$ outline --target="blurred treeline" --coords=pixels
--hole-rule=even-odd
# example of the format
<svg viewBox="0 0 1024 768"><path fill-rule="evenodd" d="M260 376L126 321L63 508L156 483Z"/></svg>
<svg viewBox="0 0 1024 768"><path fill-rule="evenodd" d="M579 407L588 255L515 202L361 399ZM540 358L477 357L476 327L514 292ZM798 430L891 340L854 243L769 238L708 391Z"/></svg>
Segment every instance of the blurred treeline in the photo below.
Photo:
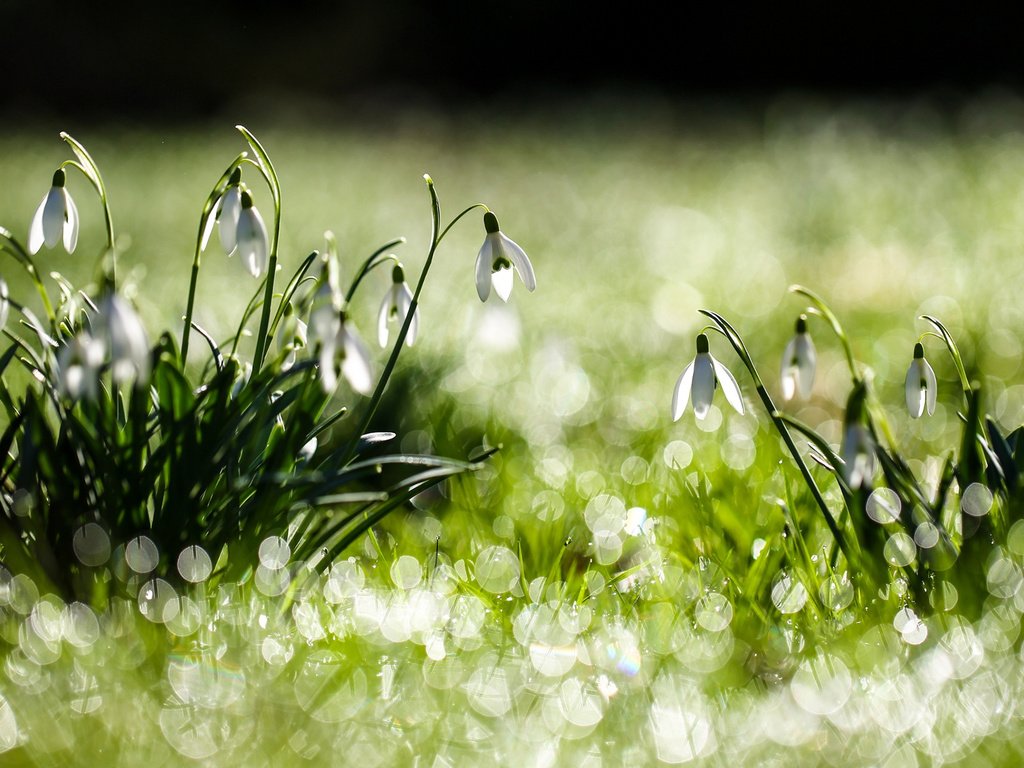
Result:
<svg viewBox="0 0 1024 768"><path fill-rule="evenodd" d="M98 3L0 0L0 53L4 70L1 112L8 128L19 119L75 116L80 119L182 120L217 118L243 109L387 113L404 106L442 108L477 107L502 101L541 105L593 91L647 95L762 98L792 89L845 94L927 92L945 98L993 85L1019 87L1024 79L1024 47L1019 45L1019 25L1001 13L953 2L909 3L660 3L649 0L608 6L559 0L478 3L408 0L357 3L352 0L251 0L229 3L190 1L145 3L121 0Z"/></svg>

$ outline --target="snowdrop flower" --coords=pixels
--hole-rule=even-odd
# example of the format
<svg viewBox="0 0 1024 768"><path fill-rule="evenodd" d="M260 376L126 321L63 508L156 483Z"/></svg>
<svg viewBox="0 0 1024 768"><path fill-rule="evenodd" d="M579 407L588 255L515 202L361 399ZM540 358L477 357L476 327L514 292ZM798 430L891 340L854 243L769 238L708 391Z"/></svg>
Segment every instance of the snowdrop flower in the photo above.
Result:
<svg viewBox="0 0 1024 768"><path fill-rule="evenodd" d="M77 335L60 350L57 357L57 382L60 393L74 401L84 398L94 399L97 394L99 372L103 362L104 352L104 344L83 331Z"/></svg>
<svg viewBox="0 0 1024 768"><path fill-rule="evenodd" d="M720 385L727 400L739 414L744 414L744 408L741 394L737 381L728 369L710 354L707 334L702 333L697 336L696 343L697 354L692 362L684 369L675 386L672 403L673 422L681 417L692 394L693 407L696 418L701 419L705 418L711 406L715 388Z"/></svg>
<svg viewBox="0 0 1024 768"><path fill-rule="evenodd" d="M109 292L100 303L97 327L97 336L105 345L110 356L112 378L115 383L133 381L138 386L145 385L148 380L150 371L150 353L148 339L140 319L128 302L113 292Z"/></svg>
<svg viewBox="0 0 1024 768"><path fill-rule="evenodd" d="M66 176L64 169L58 169L54 174L51 188L39 205L31 223L28 242L28 248L31 255L37 253L45 242L47 248L54 248L61 239L68 253L73 253L77 244L79 228L79 218L77 208L72 198L65 188Z"/></svg>
<svg viewBox="0 0 1024 768"><path fill-rule="evenodd" d="M843 462L843 474L850 488L855 490L870 482L875 472L875 448L873 439L864 425L864 409L866 394L866 386L860 381L850 395L845 416L843 438L840 450L840 457Z"/></svg>
<svg viewBox="0 0 1024 768"><path fill-rule="evenodd" d="M242 187L240 182L241 176L241 169L236 167L229 180L228 185L214 205L207 220L201 242L200 251L205 251L208 242L215 222L219 225L220 240L226 254L231 256L235 250L237 242L237 229L241 211L241 203Z"/></svg>
<svg viewBox="0 0 1024 768"><path fill-rule="evenodd" d="M326 392L331 392L337 387L337 376L339 372L345 377L354 391L364 395L369 395L373 387L370 359L368 349L351 324L346 322L345 312L341 312L338 316L337 332L333 340L322 343L320 347L320 362L321 382Z"/></svg>
<svg viewBox="0 0 1024 768"><path fill-rule="evenodd" d="M283 314L278 326L276 339L279 350L285 357L281 365L281 370L287 370L295 364L297 350L305 348L307 344L307 324L296 316L291 301L285 307Z"/></svg>
<svg viewBox="0 0 1024 768"><path fill-rule="evenodd" d="M784 351L781 369L781 383L783 399L789 402L796 394L806 400L811 396L816 364L816 351L807 329L806 315L800 315L796 322L794 337L789 341Z"/></svg>
<svg viewBox="0 0 1024 768"><path fill-rule="evenodd" d="M340 287L339 269L336 255L329 250L323 262L323 270L319 278L319 282L312 299L308 325L308 342L312 345L332 344L338 332L339 316L344 300Z"/></svg>
<svg viewBox="0 0 1024 768"><path fill-rule="evenodd" d="M242 262L252 276L258 278L268 268L269 252L268 236L265 224L258 210L254 207L251 194L247 191L242 191L240 199L241 206L236 229L236 241L235 246Z"/></svg>
<svg viewBox="0 0 1024 768"><path fill-rule="evenodd" d="M928 415L932 415L935 409L937 384L935 375L932 368L925 358L923 344L917 342L914 348L913 359L908 370L905 382L905 391L907 408L912 418L919 418L926 410Z"/></svg>
<svg viewBox="0 0 1024 768"><path fill-rule="evenodd" d="M492 285L501 299L507 301L512 289L513 277L513 269L518 273L527 289L532 292L536 287L535 275L529 258L520 246L503 234L500 230L496 216L488 211L484 216L484 223L487 234L476 261L476 283L479 297L483 302L488 299Z"/></svg>
<svg viewBox="0 0 1024 768"><path fill-rule="evenodd" d="M381 304L378 315L378 340L381 347L386 347L388 342L390 322L395 321L400 328L404 324L412 305L413 294L405 281L402 265L396 265L393 269L392 274L393 280ZM417 307L413 315L405 342L409 346L413 345L418 332L419 312Z"/></svg>

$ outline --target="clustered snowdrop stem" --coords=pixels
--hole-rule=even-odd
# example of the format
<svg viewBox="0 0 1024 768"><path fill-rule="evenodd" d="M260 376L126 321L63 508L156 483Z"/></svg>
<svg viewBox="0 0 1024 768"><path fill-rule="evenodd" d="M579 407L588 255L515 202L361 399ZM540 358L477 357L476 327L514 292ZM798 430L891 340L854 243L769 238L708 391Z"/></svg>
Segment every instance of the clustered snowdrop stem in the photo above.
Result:
<svg viewBox="0 0 1024 768"><path fill-rule="evenodd" d="M462 211L442 230L440 229L441 211L433 180L428 174L423 174L430 197L432 218L430 246L418 279L408 311L383 371L379 378L356 434L361 435L366 432L379 404L410 330L413 321L417 316L418 300L438 246L454 225L466 215L476 209L488 209L483 203L473 204ZM353 441L347 450L342 465L348 463L354 456L358 441Z"/></svg>
<svg viewBox="0 0 1024 768"><path fill-rule="evenodd" d="M281 215L281 193L279 180L270 158L256 137L243 126L237 124L236 128L241 132L256 156L256 160L253 164L257 166L266 180L271 191L274 207L274 226L269 251L265 292L253 363L254 371L259 371L263 364L270 341L269 333L271 308L274 292L274 284L277 268Z"/></svg>
<svg viewBox="0 0 1024 768"><path fill-rule="evenodd" d="M849 339L835 314L818 294L803 286L794 284L789 287L788 291L804 296L814 305L810 309L811 313L819 315L826 320L839 340L844 351L845 358L852 377L855 382L861 379L854 357Z"/></svg>
<svg viewBox="0 0 1024 768"><path fill-rule="evenodd" d="M701 309L700 312L711 319L718 326L718 330L727 338L751 375L757 392L776 429L779 433L796 463L807 486L811 492L835 540L849 562L856 562L855 557L821 493L816 483L800 453L784 420L772 400L748 352L742 339L729 322L715 312Z"/></svg>
<svg viewBox="0 0 1024 768"><path fill-rule="evenodd" d="M938 330L936 335L945 343L958 374L966 403L970 404L973 394L973 389L966 372L957 344L948 330L937 318L929 315L923 315L919 318L926 321Z"/></svg>
<svg viewBox="0 0 1024 768"><path fill-rule="evenodd" d="M193 318L195 297L202 254L211 231L215 210L231 179L240 165L247 157L248 152L241 152L224 172L209 194L200 217L190 281L181 345L180 358L183 365L186 364Z"/></svg>
<svg viewBox="0 0 1024 768"><path fill-rule="evenodd" d="M99 197L103 209L108 251L110 256L109 278L112 286L116 286L116 263L114 241L114 234L111 211L105 185L97 165L83 145L66 132L61 132L59 137L68 144L80 162L66 161L61 164L62 168L68 166L75 167L91 182Z"/></svg>
<svg viewBox="0 0 1024 768"><path fill-rule="evenodd" d="M393 240L383 245L371 254L362 264L345 295L345 305L349 304L352 300L358 287L366 276L377 267L390 262L399 263L398 256L385 252L406 242L404 236Z"/></svg>

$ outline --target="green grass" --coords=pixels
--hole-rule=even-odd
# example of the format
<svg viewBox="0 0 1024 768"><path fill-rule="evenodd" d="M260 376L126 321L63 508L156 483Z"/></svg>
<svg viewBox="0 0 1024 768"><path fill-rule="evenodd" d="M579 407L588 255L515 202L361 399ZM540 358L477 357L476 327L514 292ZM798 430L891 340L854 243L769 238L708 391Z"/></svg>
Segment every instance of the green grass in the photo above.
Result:
<svg viewBox="0 0 1024 768"><path fill-rule="evenodd" d="M464 457L482 446L502 446L484 468L393 514L322 577L294 562L283 571L236 563L242 582L189 586L170 568L168 583L181 598L168 624L138 616L137 582L111 574L115 597L104 611L68 613L55 596L39 601L24 578L8 581L3 597L0 745L11 764L262 764L611 765L698 760L709 765L1010 764L1019 759L1024 549L1013 503L996 498L993 556L987 543L939 574L891 569L869 550L880 584L846 566L728 342L712 333L712 352L737 375L748 409L740 417L717 395L708 421L670 420L671 387L693 355L703 307L722 313L739 331L777 403L779 358L805 302L785 291L794 282L823 295L840 318L901 456L925 488L934 491L947 453L960 454L962 396L953 366L934 339L925 343L940 384L936 415L911 421L903 404L903 380L925 313L938 316L956 338L988 411L1005 434L1024 422L1024 377L1021 370L1024 136L1000 121L1013 103L972 106L948 124L911 110L822 112L782 105L761 122L694 128L667 116L607 121L595 113L556 120L427 122L382 132L254 129L274 159L283 189L282 262L287 276L335 230L347 283L363 258L392 236L409 238L396 252L415 275L428 248L430 215L421 173L434 177L446 219L474 201L486 202L533 259L539 290L529 295L517 281L508 306L478 303L472 266L484 232L473 215L443 242L423 294L420 341L403 355L373 429L396 431L402 450ZM211 185L239 148L230 126L170 133L66 127L88 146L105 174L117 231L131 238L119 263L150 331L180 328L199 213ZM56 137L0 136L5 183L0 190L0 222L21 237L63 151ZM819 360L814 398L787 411L839 444L850 379L839 343L812 317ZM212 246L204 257L195 319L219 338L228 337L255 284ZM104 237L99 206L71 179L84 226L76 255L46 251L44 264L83 284L92 278ZM351 311L368 340L387 277L376 274ZM830 508L843 520L841 491L829 471L811 464ZM28 296L7 264L13 295ZM256 204L269 208L269 194L255 186ZM194 342L193 364L205 361L206 348Z"/></svg>

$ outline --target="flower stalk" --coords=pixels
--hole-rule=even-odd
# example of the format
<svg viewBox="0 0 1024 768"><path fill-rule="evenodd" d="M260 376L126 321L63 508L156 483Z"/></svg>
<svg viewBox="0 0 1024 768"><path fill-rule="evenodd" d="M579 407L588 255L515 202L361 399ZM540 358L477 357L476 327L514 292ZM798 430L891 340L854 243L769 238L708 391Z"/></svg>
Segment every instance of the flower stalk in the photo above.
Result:
<svg viewBox="0 0 1024 768"><path fill-rule="evenodd" d="M771 398L748 352L742 339L729 322L715 312L702 309L701 313L710 318L729 341L751 375L758 395L768 414L791 454L829 529L848 562L856 562L856 556L838 525L797 447L787 426ZM850 358L852 367L852 354Z"/></svg>

